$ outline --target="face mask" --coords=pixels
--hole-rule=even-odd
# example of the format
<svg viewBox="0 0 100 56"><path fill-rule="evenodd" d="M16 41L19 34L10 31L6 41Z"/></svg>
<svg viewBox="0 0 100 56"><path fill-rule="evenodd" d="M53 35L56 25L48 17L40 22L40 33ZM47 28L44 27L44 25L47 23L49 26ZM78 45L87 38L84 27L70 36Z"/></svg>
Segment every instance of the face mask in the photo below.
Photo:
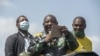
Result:
<svg viewBox="0 0 100 56"><path fill-rule="evenodd" d="M27 21L24 21L20 22L20 29L23 30L28 30L29 26L29 22Z"/></svg>
<svg viewBox="0 0 100 56"><path fill-rule="evenodd" d="M76 37L80 37L81 38L85 36L85 35L84 31L74 31L74 33Z"/></svg>

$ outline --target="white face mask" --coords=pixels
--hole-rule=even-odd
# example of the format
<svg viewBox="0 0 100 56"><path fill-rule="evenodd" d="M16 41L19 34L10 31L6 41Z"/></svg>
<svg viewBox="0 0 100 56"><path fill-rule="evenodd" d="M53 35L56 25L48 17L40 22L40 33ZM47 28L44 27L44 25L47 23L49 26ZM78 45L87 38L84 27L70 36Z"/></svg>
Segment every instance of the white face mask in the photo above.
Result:
<svg viewBox="0 0 100 56"><path fill-rule="evenodd" d="M29 26L29 22L27 21L24 21L20 22L20 29L23 30L28 30Z"/></svg>

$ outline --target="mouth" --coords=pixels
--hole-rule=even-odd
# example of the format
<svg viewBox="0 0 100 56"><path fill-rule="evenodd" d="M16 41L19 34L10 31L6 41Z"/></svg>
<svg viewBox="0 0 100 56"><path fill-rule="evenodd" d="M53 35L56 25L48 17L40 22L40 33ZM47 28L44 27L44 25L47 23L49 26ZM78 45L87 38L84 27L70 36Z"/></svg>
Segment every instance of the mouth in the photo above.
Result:
<svg viewBox="0 0 100 56"><path fill-rule="evenodd" d="M51 31L52 26L47 26L47 31Z"/></svg>
<svg viewBox="0 0 100 56"><path fill-rule="evenodd" d="M50 30L51 32L52 26L53 25L45 25L44 28L45 26L45 31L48 33Z"/></svg>
<svg viewBox="0 0 100 56"><path fill-rule="evenodd" d="M48 31L51 31L51 28L53 27L48 27Z"/></svg>

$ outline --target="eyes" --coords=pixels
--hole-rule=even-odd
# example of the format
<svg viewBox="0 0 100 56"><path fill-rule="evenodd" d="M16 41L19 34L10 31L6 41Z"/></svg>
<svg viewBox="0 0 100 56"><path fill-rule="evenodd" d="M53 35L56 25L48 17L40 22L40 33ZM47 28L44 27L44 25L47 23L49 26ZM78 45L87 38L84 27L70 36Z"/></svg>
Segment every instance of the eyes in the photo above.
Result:
<svg viewBox="0 0 100 56"><path fill-rule="evenodd" d="M83 27L85 25L79 24L74 24L75 27Z"/></svg>
<svg viewBox="0 0 100 56"><path fill-rule="evenodd" d="M75 29L81 29L79 30L85 29L85 25L83 24L74 24L73 27Z"/></svg>
<svg viewBox="0 0 100 56"><path fill-rule="evenodd" d="M49 21L45 21L45 24L56 24L56 22L52 20L47 20Z"/></svg>
<svg viewBox="0 0 100 56"><path fill-rule="evenodd" d="M19 22L26 21L27 21L29 20L23 17L20 17L19 20Z"/></svg>

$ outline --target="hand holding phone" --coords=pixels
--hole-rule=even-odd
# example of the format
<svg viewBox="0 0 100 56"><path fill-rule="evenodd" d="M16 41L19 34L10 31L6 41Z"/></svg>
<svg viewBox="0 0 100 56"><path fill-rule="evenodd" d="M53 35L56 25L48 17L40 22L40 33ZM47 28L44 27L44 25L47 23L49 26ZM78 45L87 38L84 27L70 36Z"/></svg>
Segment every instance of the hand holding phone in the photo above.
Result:
<svg viewBox="0 0 100 56"><path fill-rule="evenodd" d="M62 35L61 31L60 30L58 25L53 25L51 31L51 37L61 37Z"/></svg>
<svg viewBox="0 0 100 56"><path fill-rule="evenodd" d="M69 32L67 27L65 26L59 26L60 31L65 35L69 34L67 33Z"/></svg>

